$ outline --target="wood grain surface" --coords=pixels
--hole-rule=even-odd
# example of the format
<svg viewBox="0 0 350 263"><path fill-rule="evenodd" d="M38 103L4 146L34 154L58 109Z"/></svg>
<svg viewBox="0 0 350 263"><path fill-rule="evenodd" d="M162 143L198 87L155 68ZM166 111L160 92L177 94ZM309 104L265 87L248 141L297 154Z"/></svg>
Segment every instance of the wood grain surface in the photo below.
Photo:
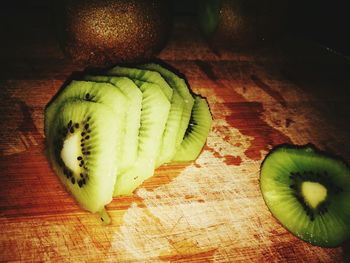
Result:
<svg viewBox="0 0 350 263"><path fill-rule="evenodd" d="M49 166L44 153L43 111L46 104L72 73L85 69L64 58L52 34L37 27L32 30L9 35L2 43L0 57L0 261L95 262L343 262L349 262L349 244L336 248L320 248L301 241L288 232L274 219L264 203L259 188L259 170L262 159L273 146L282 143L304 144L311 142L320 148L343 156L346 160L350 161L349 87L349 60L307 41L287 37L270 46L241 52L226 51L214 52L208 47L191 21L184 19L177 22L173 35L165 49L157 56L185 75L193 91L207 97L214 119L213 126L205 148L195 163L173 164L160 167L153 177L136 190L133 196L116 198L107 207L113 223L107 226L101 224L98 216L81 210L63 188Z"/></svg>

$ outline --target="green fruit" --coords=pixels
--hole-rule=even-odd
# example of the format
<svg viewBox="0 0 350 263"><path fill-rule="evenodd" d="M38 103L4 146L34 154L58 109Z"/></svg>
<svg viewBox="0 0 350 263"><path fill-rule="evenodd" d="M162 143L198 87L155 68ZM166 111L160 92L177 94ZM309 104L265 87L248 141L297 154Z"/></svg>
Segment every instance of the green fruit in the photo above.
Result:
<svg viewBox="0 0 350 263"><path fill-rule="evenodd" d="M287 0L270 0L266 1L252 0L204 0L198 2L198 19L201 30L208 40L211 45L216 48L242 48L254 45L262 41L274 39L283 32L285 28L287 4Z"/></svg>
<svg viewBox="0 0 350 263"><path fill-rule="evenodd" d="M159 73L155 71L146 70L116 66L107 72L110 74L121 76L126 76L131 78L137 83L142 84L142 82L147 82L151 83L158 84L171 103L171 107L166 125L162 139L161 147L156 163L156 167L157 167L164 163L170 162L174 155L177 147L176 142L180 127L182 114L184 106L184 102L182 98L179 94L177 90L173 90Z"/></svg>
<svg viewBox="0 0 350 263"><path fill-rule="evenodd" d="M137 1L137 0L69 0L62 1L56 0L55 5L56 21L57 29L62 48L65 53L76 61L85 63L92 65L110 65L121 62L132 62L143 61L152 57L163 47L171 31L172 22L171 13L168 1L154 0Z"/></svg>
<svg viewBox="0 0 350 263"><path fill-rule="evenodd" d="M130 195L142 182L150 177L154 174L155 163L160 150L162 136L164 131L170 108L170 103L158 85L145 82L139 86L139 87L143 95L142 105L141 122L140 131L139 129L138 155L137 160L134 165L124 173L118 176L114 193L115 196L124 195Z"/></svg>
<svg viewBox="0 0 350 263"><path fill-rule="evenodd" d="M123 173L125 171L133 165L137 158L138 140L138 136L140 125L141 112L142 102L142 93L132 80L124 77L104 76L96 76L88 75L83 78L90 81L106 83L111 83L124 94L127 98L127 103L126 107L127 111L124 122L124 136L121 142L121 148L120 152L121 154L119 162L120 166L119 173ZM122 110L123 106L116 101L113 103L113 107L121 108ZM105 95L108 96L115 97L111 94L105 92ZM100 102L104 103L103 101Z"/></svg>
<svg viewBox="0 0 350 263"><path fill-rule="evenodd" d="M119 89L112 85L107 83L97 83L85 81L76 81L74 80L70 83L57 94L54 100L49 103L45 110L44 122L45 136L49 138L52 127L52 123L56 121L56 115L61 106L69 99L78 99L107 105L117 115L113 122L116 124L117 128L116 138L121 138L121 140L117 142L117 149L115 157L116 162L118 165L118 170L122 168L126 165L122 151L122 144L125 133L125 122L127 107L127 99Z"/></svg>
<svg viewBox="0 0 350 263"><path fill-rule="evenodd" d="M192 161L196 159L200 153L205 143L211 127L212 122L212 118L209 107L205 99L204 99L199 96L195 96L195 100L190 121L184 139L176 153L174 157L173 156L173 161Z"/></svg>
<svg viewBox="0 0 350 263"><path fill-rule="evenodd" d="M337 158L329 156L310 145L302 146L282 145L275 148L267 155L262 164L260 175L260 185L264 200L271 212L281 223L285 227L292 233L298 237L314 245L325 247L334 247L339 245L350 237L350 169L343 161Z"/></svg>
<svg viewBox="0 0 350 263"><path fill-rule="evenodd" d="M104 206L112 200L113 189L116 178L117 167L115 158L117 149L117 141L122 138L116 137L118 127L115 120L117 116L109 107L102 104L88 101L76 100L66 100L58 109L54 117L54 121L50 122L50 132L46 138L48 158L53 169L62 183L75 199L81 207L93 213L98 212L101 214L103 220L110 221L104 210Z"/></svg>
<svg viewBox="0 0 350 263"><path fill-rule="evenodd" d="M148 70L144 70L136 68L126 67L116 66L106 72L109 75L120 76L124 76L129 78L133 80L136 84L140 84L142 85L142 82L148 82L156 84L160 87L163 92L168 99L169 100L171 100L173 94L173 90L158 72ZM140 82L138 83L138 81L142 81Z"/></svg>
<svg viewBox="0 0 350 263"><path fill-rule="evenodd" d="M189 123L190 118L192 109L194 102L194 100L184 79L181 78L177 75L171 71L160 65L152 63L140 66L141 68L155 71L159 72L162 77L167 81L171 88L177 91L184 101L184 107L181 118L181 122L179 130L176 139L176 143L177 149L182 142Z"/></svg>

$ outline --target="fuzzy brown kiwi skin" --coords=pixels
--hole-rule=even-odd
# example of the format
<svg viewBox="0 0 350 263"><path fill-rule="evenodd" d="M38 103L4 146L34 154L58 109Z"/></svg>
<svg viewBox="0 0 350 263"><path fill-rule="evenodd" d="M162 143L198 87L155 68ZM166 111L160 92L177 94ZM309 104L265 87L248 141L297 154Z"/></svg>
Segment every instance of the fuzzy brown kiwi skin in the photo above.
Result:
<svg viewBox="0 0 350 263"><path fill-rule="evenodd" d="M171 3L163 0L148 0L144 1L130 0L77 0L65 1L54 0L54 10L56 25L56 29L61 47L65 54L71 58L76 62L96 66L112 65L116 63L142 62L152 57L162 49L170 35L172 27Z"/></svg>

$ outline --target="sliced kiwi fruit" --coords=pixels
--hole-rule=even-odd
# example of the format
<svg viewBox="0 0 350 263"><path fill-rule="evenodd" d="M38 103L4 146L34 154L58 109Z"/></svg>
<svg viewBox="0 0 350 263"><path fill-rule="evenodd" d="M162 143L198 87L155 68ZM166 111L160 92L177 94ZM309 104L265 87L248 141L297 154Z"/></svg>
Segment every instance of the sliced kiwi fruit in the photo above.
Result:
<svg viewBox="0 0 350 263"><path fill-rule="evenodd" d="M142 85L142 82L148 82L158 84L161 89L164 93L166 97L167 97L170 101L173 94L173 90L172 89L169 85L159 73L155 71L145 70L136 68L117 66L116 66L111 69L107 71L107 75L124 76L134 80L136 84L140 84ZM141 81L141 83L138 83L138 81Z"/></svg>
<svg viewBox="0 0 350 263"><path fill-rule="evenodd" d="M193 98L184 80L179 77L174 73L156 64L147 64L141 69L117 67L99 76L86 75L83 80L73 80L58 93L45 109L44 125L48 156L50 163L62 182L83 208L93 212L98 212L106 223L110 220L104 209L105 205L112 200L112 196L129 195L145 180L154 175L155 168L162 164L173 160L180 161L194 160L200 152L204 144L210 128L212 120L207 101L199 96Z"/></svg>
<svg viewBox="0 0 350 263"><path fill-rule="evenodd" d="M175 161L191 161L196 159L200 153L205 143L211 127L212 123L212 118L209 107L207 101L199 96L195 96L195 99L189 124L187 129L182 143L181 144L172 160Z"/></svg>
<svg viewBox="0 0 350 263"><path fill-rule="evenodd" d="M175 89L171 101L171 106L162 140L161 147L156 163L156 167L157 167L165 163L169 163L173 158L180 144L177 140L177 136L179 132L182 118L182 114L184 109L184 100Z"/></svg>
<svg viewBox="0 0 350 263"><path fill-rule="evenodd" d="M177 136L180 127L182 114L184 107L184 101L176 89L174 91L159 73L155 71L117 66L108 71L108 74L111 74L121 76L126 76L132 78L137 84L141 84L141 86L143 82L148 82L158 84L171 103L171 106L163 136L160 151L158 157L156 161L156 167L157 167L164 163L170 162L175 153L179 143L177 145Z"/></svg>
<svg viewBox="0 0 350 263"><path fill-rule="evenodd" d="M125 125L124 126L127 108L127 99L121 91L111 84L105 83L98 83L87 81L78 81L74 80L58 93L56 98L48 106L45 111L44 125L45 129L45 137L51 136L50 135L52 125L51 123L56 121L55 117L60 106L68 99L72 99L72 98L104 104L109 107L116 113L114 122L117 124L117 131L116 138L121 138L121 140L117 142L117 149L115 159L117 164L119 165L118 170L123 169L127 164L125 163L126 159L122 151L122 143L124 140L124 135L126 134Z"/></svg>
<svg viewBox="0 0 350 263"><path fill-rule="evenodd" d="M176 140L176 145L180 145L183 140L186 131L188 126L194 101L194 100L184 79L181 78L177 75L171 71L160 65L154 63L145 64L140 66L140 68L154 71L159 72L161 76L165 79L172 88L178 92L184 101L184 109L182 113L181 120L180 128Z"/></svg>
<svg viewBox="0 0 350 263"><path fill-rule="evenodd" d="M99 82L103 82L110 83L117 87L128 99L127 112L125 119L124 126L125 130L125 134L121 143L121 156L119 173L123 173L127 169L133 165L137 158L138 140L138 136L140 125L141 112L142 102L142 93L138 87L133 81L128 78L124 77L106 76L99 76L87 75L83 78L90 81ZM121 107L122 105L115 104L114 107Z"/></svg>
<svg viewBox="0 0 350 263"><path fill-rule="evenodd" d="M299 146L289 145L280 145L276 147L267 155L262 163L260 175L260 186L264 200L271 212L280 222L285 227L292 233L303 240L315 245L325 247L334 247L339 245L350 237L350 170L348 165L338 157L334 157L318 150L312 145Z"/></svg>
<svg viewBox="0 0 350 263"><path fill-rule="evenodd" d="M144 82L139 87L143 94L141 120L141 124L139 132L138 153L137 161L135 163L133 167L117 177L114 193L115 196L124 195L129 195L145 180L152 176L154 172L156 160L160 149L162 136L164 131L170 108L170 103L158 85Z"/></svg>
<svg viewBox="0 0 350 263"><path fill-rule="evenodd" d="M116 144L121 138L116 137L118 128L116 120L116 113L111 108L100 103L73 99L66 101L58 109L54 117L54 121L50 122L51 127L50 132L46 138L48 158L54 171L58 176L61 182L77 201L81 207L93 213L97 212L101 214L101 219L108 223L109 219L103 207L112 200L113 187L116 179L117 165L114 157L117 150Z"/></svg>

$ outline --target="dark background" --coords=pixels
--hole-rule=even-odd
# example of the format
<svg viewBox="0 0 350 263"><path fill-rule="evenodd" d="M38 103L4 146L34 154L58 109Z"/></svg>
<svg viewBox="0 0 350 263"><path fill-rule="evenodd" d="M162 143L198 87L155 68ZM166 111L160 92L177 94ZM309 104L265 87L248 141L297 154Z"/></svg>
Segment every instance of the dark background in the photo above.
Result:
<svg viewBox="0 0 350 263"><path fill-rule="evenodd" d="M348 56L350 55L349 28L350 25L349 12L345 1L302 0L289 0L288 15L288 26L285 32L315 41L338 52ZM25 37L38 37L34 35L26 36L26 30L29 26L32 29L43 27L42 22L46 20L48 25L52 25L52 17L50 11L50 7L51 1L45 0L10 0L1 2L0 13L0 24L2 45L6 44L6 39L12 36L21 34ZM173 9L176 16L196 16L196 0L183 0L177 1L173 0ZM49 26L47 34L51 34Z"/></svg>

